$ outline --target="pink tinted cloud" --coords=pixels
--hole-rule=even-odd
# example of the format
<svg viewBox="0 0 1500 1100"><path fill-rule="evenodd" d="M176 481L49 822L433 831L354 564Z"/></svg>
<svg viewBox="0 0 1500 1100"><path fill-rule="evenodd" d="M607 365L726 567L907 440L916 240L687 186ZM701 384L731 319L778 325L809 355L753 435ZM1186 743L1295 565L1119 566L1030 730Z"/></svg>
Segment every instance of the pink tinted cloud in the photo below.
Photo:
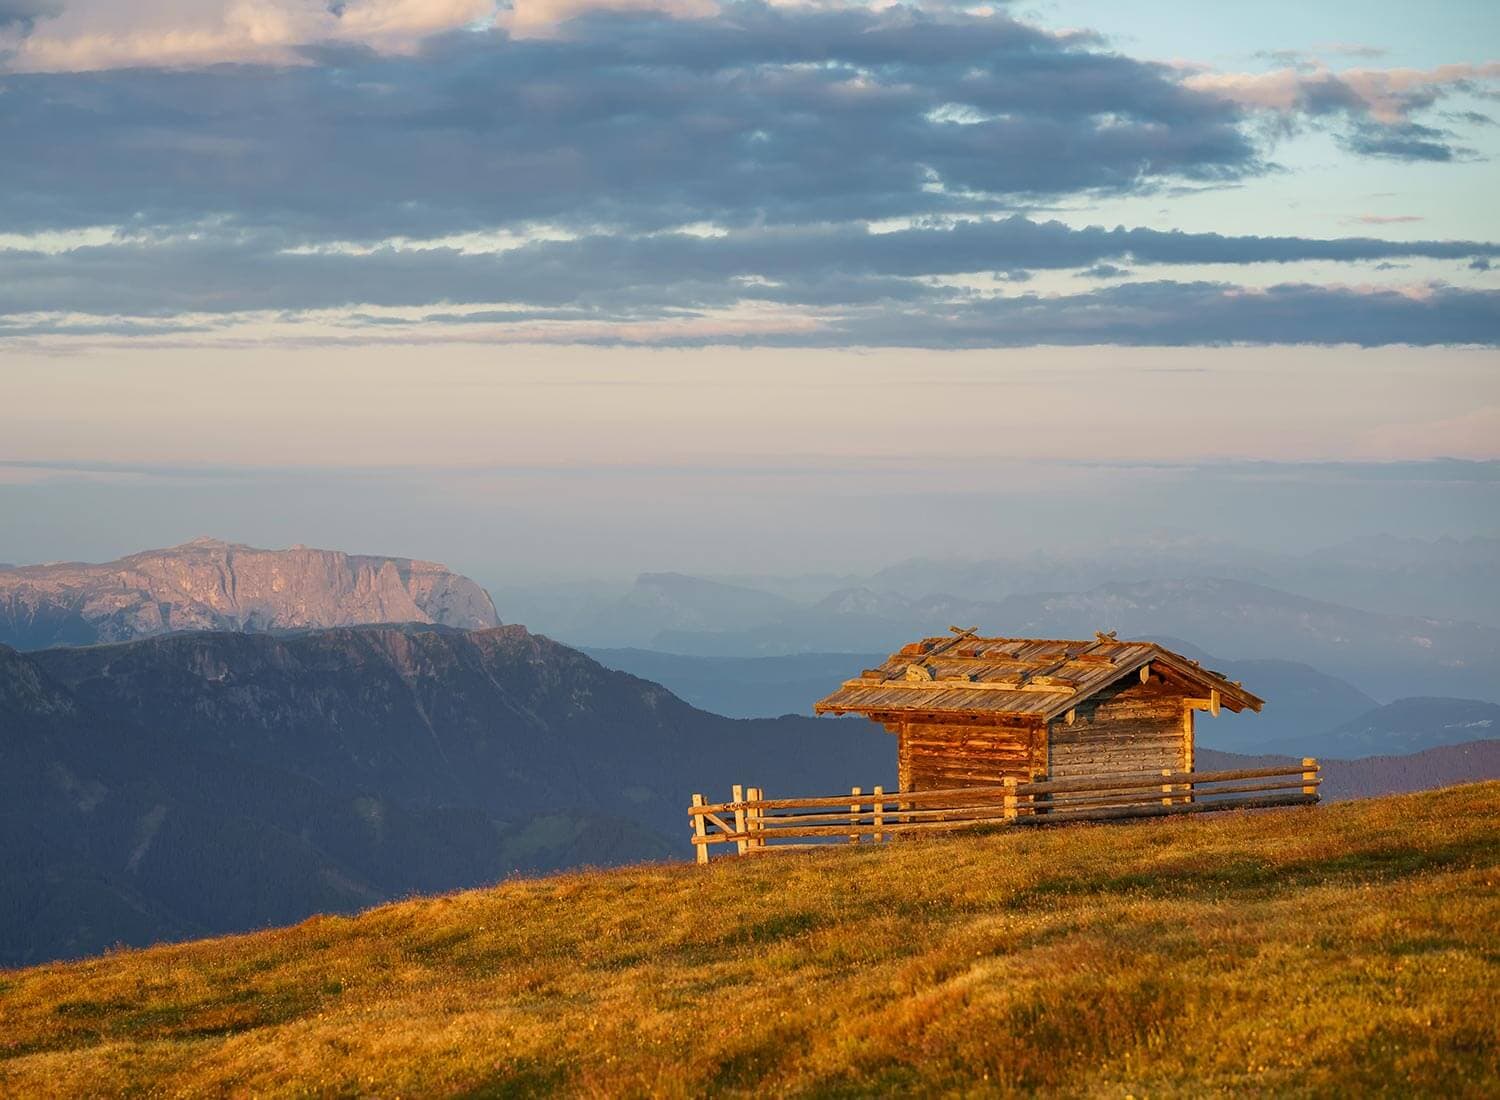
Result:
<svg viewBox="0 0 1500 1100"><path fill-rule="evenodd" d="M477 24L502 26L521 38L548 35L568 20L590 11L654 11L678 18L706 18L720 10L716 0L515 0L504 8L495 0L348 0L336 8L325 0L138 0L126 5L117 0L75 0L34 27L0 32L0 55L11 52L5 67L13 71L88 71L146 66L193 67L229 62L299 64L298 47L325 42L358 43L386 53L410 52L430 35Z"/></svg>
<svg viewBox="0 0 1500 1100"><path fill-rule="evenodd" d="M518 37L540 37L555 33L558 27L568 20L591 11L654 12L680 19L708 18L720 11L716 0L515 0L510 11L497 16L496 22Z"/></svg>
<svg viewBox="0 0 1500 1100"><path fill-rule="evenodd" d="M1186 86L1248 107L1288 114L1307 109L1312 103L1335 103L1365 111L1376 121L1389 125L1406 122L1415 103L1426 103L1437 94L1462 83L1500 81L1500 61L1477 64L1450 64L1424 70L1407 68L1385 69L1352 69L1335 72L1321 65L1309 69L1285 68L1265 73L1232 73L1198 72L1183 79Z"/></svg>
<svg viewBox="0 0 1500 1100"><path fill-rule="evenodd" d="M494 0L350 0L336 11L324 0L144 0L126 5L114 0L72 0L57 17L43 21L10 43L9 69L21 71L82 71L145 66L188 67L228 62L296 63L296 47L321 42L358 43L387 53L413 49L425 36L493 18Z"/></svg>

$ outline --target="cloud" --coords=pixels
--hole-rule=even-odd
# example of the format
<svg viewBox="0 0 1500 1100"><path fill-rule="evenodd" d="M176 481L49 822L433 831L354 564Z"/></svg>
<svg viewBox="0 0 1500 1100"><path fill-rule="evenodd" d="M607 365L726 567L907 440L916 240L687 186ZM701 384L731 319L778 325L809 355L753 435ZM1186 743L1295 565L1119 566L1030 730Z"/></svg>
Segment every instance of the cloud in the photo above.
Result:
<svg viewBox="0 0 1500 1100"><path fill-rule="evenodd" d="M1270 60L1282 66L1304 69L1315 69L1321 65L1320 57L1329 55L1359 58L1363 60L1372 60L1386 55L1389 51L1381 47L1356 43L1328 42L1314 45L1310 50L1288 49L1257 51L1253 56Z"/></svg>
<svg viewBox="0 0 1500 1100"><path fill-rule="evenodd" d="M130 0L70 0L65 7L61 0L0 0L0 30L19 29L23 40L12 43L8 67L16 71L92 71L129 67L185 67L228 63L305 64L300 48L354 43L384 53L408 53L430 36L474 26L500 25L518 37L556 34L559 26L591 12L651 12L678 18L706 18L721 11L716 0L459 0ZM51 24L38 33L35 25L45 17Z"/></svg>
<svg viewBox="0 0 1500 1100"><path fill-rule="evenodd" d="M1377 225L1399 224L1419 222L1425 220L1424 216L1414 215L1390 215L1362 214L1351 220L1362 224Z"/></svg>
<svg viewBox="0 0 1500 1100"><path fill-rule="evenodd" d="M1328 54L1356 57L1369 60L1387 55L1390 52L1386 48L1367 44L1339 42L1322 43L1314 48L1314 52Z"/></svg>
<svg viewBox="0 0 1500 1100"><path fill-rule="evenodd" d="M1409 258L1454 259L1500 257L1500 243L1237 236L1103 227L1076 228L1017 216L996 221L965 221L952 226L873 233L861 225L747 229L718 235L593 233L571 239L536 241L497 252L467 252L451 247L289 250L292 239L277 233L206 232L164 240L142 237L55 251L0 251L0 316L53 311L131 316L313 310L376 306L399 308L506 303L523 308L642 312L725 307L742 301L773 301L808 307L844 306L874 302L941 302L965 297L964 277L1033 272L1103 265L1232 265L1318 261L1347 262ZM959 285L934 284L936 277L957 277Z"/></svg>
<svg viewBox="0 0 1500 1100"><path fill-rule="evenodd" d="M649 12L685 19L705 18L718 14L721 9L716 0L512 0L510 8L496 19L497 25L504 27L517 37L549 36L557 33L560 25L589 12Z"/></svg>
<svg viewBox="0 0 1500 1100"><path fill-rule="evenodd" d="M1345 140L1346 147L1359 154L1400 160L1446 162L1471 151L1450 145L1446 140L1450 135L1445 131L1413 123L1405 123L1394 125L1378 125L1363 123L1356 126Z"/></svg>
<svg viewBox="0 0 1500 1100"><path fill-rule="evenodd" d="M488 19L495 7L491 0L344 0L335 7L329 6L330 13L336 15L338 36L350 41L377 44L394 41L404 43Z"/></svg>
<svg viewBox="0 0 1500 1100"><path fill-rule="evenodd" d="M875 235L863 229L753 230L708 237L693 234L601 235L526 244L493 254L445 248L379 248L362 252L284 250L280 238L205 237L81 246L62 252L0 252L0 332L14 336L59 332L102 335L111 326L187 325L200 332L257 316L310 329L333 323L349 338L382 339L381 330L401 330L400 339L421 339L412 326L495 326L537 338L609 342L611 330L634 341L713 343L707 334L744 343L908 343L932 347L1092 342L1489 343L1500 329L1500 294L1428 287L1402 290L1362 287L1329 289L1290 284L1255 292L1227 283L1129 283L1071 297L980 289L974 278L989 277L999 289L1019 285L1029 272L1097 265L1083 274L1121 273L1110 259L1145 265L1371 259L1386 256L1453 258L1500 256L1500 245L1465 242L1385 242L1359 237L1324 241L1070 227L1017 219Z"/></svg>
<svg viewBox="0 0 1500 1100"><path fill-rule="evenodd" d="M1500 62L1443 65L1428 69L1398 68L1357 68L1335 72L1316 61L1263 73L1198 72L1184 77L1183 85L1247 108L1274 113L1290 121L1344 117L1351 125L1344 144L1358 154L1412 160L1450 160L1461 151L1449 142L1450 133L1413 122L1412 115L1456 92L1469 91L1500 80Z"/></svg>
<svg viewBox="0 0 1500 1100"><path fill-rule="evenodd" d="M1254 292L1227 284L1158 282L1128 284L1075 295L995 298L938 311L902 312L883 310L821 331L820 342L945 348L1093 345L1181 346L1247 344L1351 344L1368 347L1390 345L1500 344L1500 292L1437 288L1421 295L1390 290L1285 284Z"/></svg>
<svg viewBox="0 0 1500 1100"><path fill-rule="evenodd" d="M1489 71L1469 65L1381 79L1297 70L1290 79L1195 73L1106 51L1088 32L1051 32L996 13L906 7L776 6L751 0L537 1L494 15L489 0L286 0L108 5L80 0L43 26L30 14L15 64L51 70L0 75L7 169L0 176L0 231L23 245L0 250L0 338L215 335L257 323L354 339L413 339L413 325L585 340L881 343L908 339L928 347L1068 341L1066 324L1088 339L1172 339L1166 322L1177 317L1191 340L1431 341L1440 315L1457 343L1489 331L1463 311L1494 307L1441 289L1387 299L1377 290L1291 287L1258 298L1233 284L1155 280L1062 297L1018 293L1040 271L1119 281L1152 267L1439 259L1489 262L1496 243L1233 235L1061 224L1014 213L1038 204L1226 185L1268 170L1253 136L1257 110L1345 118L1348 143L1371 155L1452 156L1445 136L1410 117L1439 94ZM1328 310L1323 321L1297 311L1315 301Z"/></svg>
<svg viewBox="0 0 1500 1100"><path fill-rule="evenodd" d="M575 311L453 311L386 320L378 329L327 326L292 342L306 345L457 342L608 345L802 347L903 347L939 350L1047 346L1409 345L1500 345L1500 292L1438 287L1418 291L1288 284L1252 291L1229 284L1164 282L1125 284L1072 295L1030 294L907 304L880 302L837 311L788 309L722 310L677 308L660 314ZM153 330L159 343L170 347L174 337L191 332L195 344L215 343L211 327L170 322L154 328L136 321L40 317L9 324L0 319L0 336L129 337L133 347L149 346ZM264 346L264 317L244 329L224 334L230 345Z"/></svg>
<svg viewBox="0 0 1500 1100"><path fill-rule="evenodd" d="M0 0L0 30L17 29L23 33L29 33L39 19L57 15L61 10L61 4L55 0Z"/></svg>
<svg viewBox="0 0 1500 1100"><path fill-rule="evenodd" d="M7 67L15 71L78 72L134 67L179 67L234 63L287 65L307 63L299 48L311 45L357 45L383 52L410 52L429 36L491 18L494 6L491 0L301 0L198 0L194 3L161 5L147 2L119 5L116 0L72 0L65 9L55 4L49 14L62 14L41 31L27 34L13 49ZM0 0L0 26L4 26L5 4L30 6L35 0Z"/></svg>
<svg viewBox="0 0 1500 1100"><path fill-rule="evenodd" d="M970 212L1060 195L1133 192L1180 181L1230 181L1261 169L1235 107L1180 87L1175 70L1093 50L1077 35L1051 34L1001 16L931 15L908 9L781 9L745 2L710 20L679 21L654 14L591 13L556 38L515 39L501 30L438 36L410 55L325 47L271 77L260 67L33 74L5 77L8 171L0 176L0 233L102 225L182 226L205 222L278 227L316 240L424 237L545 221L594 227L663 228L696 222L794 224ZM976 121L951 121L954 104Z"/></svg>
<svg viewBox="0 0 1500 1100"><path fill-rule="evenodd" d="M1318 65L1311 72L1290 68L1259 74L1202 72L1186 77L1184 84L1246 106L1288 113L1296 110L1314 115L1352 109L1365 113L1382 124L1398 124L1407 120L1412 110L1429 105L1447 89L1500 79L1500 61L1481 64L1449 64L1430 69L1353 69L1335 72Z"/></svg>

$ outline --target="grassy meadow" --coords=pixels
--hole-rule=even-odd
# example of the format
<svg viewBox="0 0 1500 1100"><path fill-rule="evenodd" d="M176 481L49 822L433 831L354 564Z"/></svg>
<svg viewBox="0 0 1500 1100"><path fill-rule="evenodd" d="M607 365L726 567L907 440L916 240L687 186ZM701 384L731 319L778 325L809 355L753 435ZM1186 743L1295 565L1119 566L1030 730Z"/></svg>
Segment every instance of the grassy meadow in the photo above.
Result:
<svg viewBox="0 0 1500 1100"><path fill-rule="evenodd" d="M384 906L355 917L317 917L293 927L0 973L0 1095L589 1096L787 1095L829 1097L1046 1093L1077 1096L1384 1095L1497 1096L1500 955L1500 782L1408 796L1311 808L917 840L767 857L571 874Z"/></svg>

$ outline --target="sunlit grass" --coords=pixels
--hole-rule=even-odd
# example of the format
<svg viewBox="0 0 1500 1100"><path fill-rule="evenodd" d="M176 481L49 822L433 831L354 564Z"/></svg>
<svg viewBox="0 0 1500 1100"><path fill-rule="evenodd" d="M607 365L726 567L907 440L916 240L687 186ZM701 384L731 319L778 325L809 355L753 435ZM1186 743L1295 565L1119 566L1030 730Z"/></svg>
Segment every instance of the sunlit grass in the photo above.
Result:
<svg viewBox="0 0 1500 1100"><path fill-rule="evenodd" d="M656 865L557 877L381 907L354 918L319 917L290 928L0 974L0 1094L595 1095L795 1094L820 1096L1005 1094L1033 1090L1092 1096L1198 1096L1207 1094L1494 1095L1500 1091L1495 1000L1500 974L1500 782L1413 796L1288 811L928 840L694 865Z"/></svg>

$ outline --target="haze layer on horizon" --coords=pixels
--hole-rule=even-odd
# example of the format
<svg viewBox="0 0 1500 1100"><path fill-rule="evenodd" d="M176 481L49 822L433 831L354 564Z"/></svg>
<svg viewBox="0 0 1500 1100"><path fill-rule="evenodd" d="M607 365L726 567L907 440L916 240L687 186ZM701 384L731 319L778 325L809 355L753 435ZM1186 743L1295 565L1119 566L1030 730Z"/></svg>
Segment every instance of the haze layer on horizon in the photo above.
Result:
<svg viewBox="0 0 1500 1100"><path fill-rule="evenodd" d="M0 506L8 516L0 560L102 559L203 534L274 546L300 543L439 559L491 583L626 575L649 570L788 573L874 569L905 557L1057 549L1163 536L1222 539L1291 553L1374 533L1426 538L1500 534L1494 406L1473 408L1471 394L1492 391L1495 353L1477 349L1018 349L959 352L877 351L519 348L468 346L435 358L401 347L219 351L211 368L195 352L159 349L13 362L8 379L22 400L1 410Z"/></svg>

